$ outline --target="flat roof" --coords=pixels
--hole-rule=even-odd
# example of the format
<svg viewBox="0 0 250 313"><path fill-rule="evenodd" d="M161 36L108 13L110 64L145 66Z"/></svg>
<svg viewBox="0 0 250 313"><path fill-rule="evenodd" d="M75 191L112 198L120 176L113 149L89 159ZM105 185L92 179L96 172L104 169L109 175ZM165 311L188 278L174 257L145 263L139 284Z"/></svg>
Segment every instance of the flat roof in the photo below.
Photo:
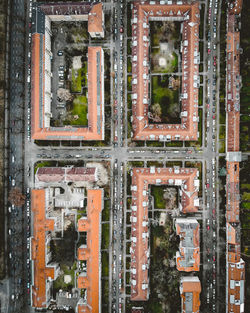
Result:
<svg viewBox="0 0 250 313"><path fill-rule="evenodd" d="M172 5L151 3L145 0L144 4L137 2L133 2L132 17L132 80L137 81L132 86L132 105L133 119L132 124L134 140L197 140L198 136L198 117L199 77L199 27L200 19L199 2L195 2L191 4L170 4ZM149 20L176 20L183 21L182 44L182 111L188 114L181 118L181 124L149 124L148 114L149 96L149 53Z"/></svg>
<svg viewBox="0 0 250 313"><path fill-rule="evenodd" d="M180 237L179 251L176 254L176 265L178 270L181 271L191 272L192 271L199 271L200 265L200 252L199 229L199 224L196 219L184 218L177 218L175 222L176 232Z"/></svg>
<svg viewBox="0 0 250 313"><path fill-rule="evenodd" d="M43 308L47 307L47 296L46 283L47 279L51 278L53 280L55 276L54 267L47 266L46 261L46 231L54 231L54 219L46 219L45 196L45 189L37 190L35 189L31 191L31 207L33 214L33 235L31 239L31 257L33 261L33 265L34 281L32 287L32 307Z"/></svg>
<svg viewBox="0 0 250 313"><path fill-rule="evenodd" d="M100 295L101 287L101 255L100 250L101 246L101 214L103 203L103 189L87 190L87 218L83 217L78 220L78 232L87 232L87 246L80 246L78 250L78 260L87 260L87 271L86 275L78 277L78 288L82 288L87 289L87 303L83 304L78 304L78 313L89 312L96 313L101 312L101 293Z"/></svg>
<svg viewBox="0 0 250 313"><path fill-rule="evenodd" d="M132 207L131 220L131 273L131 301L144 301L148 299L149 291L149 280L148 276L149 262L149 252L148 239L149 235L148 222L148 206L149 202L148 195L149 184L158 185L167 185L180 187L182 191L181 199L182 209L183 213L190 212L195 212L199 209L195 205L195 201L198 197L198 188L195 183L199 171L195 168L153 168L133 168L132 173L132 185L131 183L132 198L131 209Z"/></svg>
<svg viewBox="0 0 250 313"><path fill-rule="evenodd" d="M240 213L240 201L239 182L240 184L239 175L239 162L227 162L226 164L227 168L226 185L226 218L228 222L234 222L239 223L240 221L239 215Z"/></svg>

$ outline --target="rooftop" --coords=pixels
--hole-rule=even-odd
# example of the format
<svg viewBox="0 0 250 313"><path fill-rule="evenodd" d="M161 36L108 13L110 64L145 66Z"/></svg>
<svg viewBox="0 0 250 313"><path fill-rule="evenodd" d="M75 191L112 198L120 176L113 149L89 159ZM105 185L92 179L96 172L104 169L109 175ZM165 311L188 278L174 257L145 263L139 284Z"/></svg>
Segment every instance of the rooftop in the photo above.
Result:
<svg viewBox="0 0 250 313"><path fill-rule="evenodd" d="M142 3L138 2L133 3L132 16L132 56L134 56L132 64L132 80L136 82L132 87L132 104L133 118L132 123L134 140L160 140L164 141L177 140L197 140L198 136L198 112L199 68L199 25L200 21L199 2L194 2L191 4L158 4L148 1ZM174 20L183 21L182 44L182 110L184 114L181 120L181 124L149 124L148 117L148 105L150 104L149 93L150 74L149 67L149 22L155 20L167 20L172 21Z"/></svg>
<svg viewBox="0 0 250 313"><path fill-rule="evenodd" d="M100 252L101 244L101 217L103 193L103 189L98 189L94 190L88 190L87 197L87 218L80 218L78 222L78 232L87 232L87 246L80 246L78 250L78 260L87 260L87 271L86 275L79 275L78 280L78 288L87 290L87 295L86 302L82 301L78 304L78 313L89 312L96 313L101 312L101 296L100 292L101 288L101 261L100 263L101 256Z"/></svg>
<svg viewBox="0 0 250 313"><path fill-rule="evenodd" d="M144 301L148 299L149 291L148 271L149 267L149 252L148 239L149 235L148 222L148 204L149 206L148 190L150 184L159 185L167 185L180 187L181 201L181 208L183 213L192 212L196 212L198 209L198 199L199 179L198 181L199 171L195 168L158 168L152 167L150 168L134 168L131 173L132 177L132 182L131 186L132 194L132 202L131 207L132 211L131 216L131 255L131 300Z"/></svg>
<svg viewBox="0 0 250 313"><path fill-rule="evenodd" d="M32 29L32 49L31 93L32 119L31 124L32 138L39 140L104 140L104 56L102 47L88 47L88 127L77 127L70 125L63 127L54 127L50 126L51 110L51 59L52 55L51 48L51 22L50 15L45 15L43 11L35 6L33 13L34 25Z"/></svg>
<svg viewBox="0 0 250 313"><path fill-rule="evenodd" d="M182 302L182 313L197 313L199 312L200 302L201 284L199 278L194 276L190 276L192 277L183 277L181 278L180 287L180 291Z"/></svg>
<svg viewBox="0 0 250 313"><path fill-rule="evenodd" d="M42 167L38 168L35 176L35 180L37 183L40 182L55 182L59 183L66 182L75 182L84 181L93 182L97 181L97 169L93 167L92 168L76 167L72 167L74 166L70 167Z"/></svg>
<svg viewBox="0 0 250 313"><path fill-rule="evenodd" d="M200 261L200 252L199 229L199 224L196 219L186 218L177 218L175 222L176 233L180 236L180 242L179 249L180 251L176 253L176 259L177 269L180 271L184 271L188 272L193 271L199 271Z"/></svg>
<svg viewBox="0 0 250 313"><path fill-rule="evenodd" d="M46 252L48 241L47 243L46 232L54 230L54 219L46 219L45 196L45 190L32 190L31 195L31 201L33 216L33 235L31 241L31 246L32 250L31 257L33 261L33 269L34 281L32 287L32 306L38 308L47 308L48 299L47 286L48 282L53 280L57 277L55 273L57 268L57 264L52 264L49 266L47 266L46 261Z"/></svg>

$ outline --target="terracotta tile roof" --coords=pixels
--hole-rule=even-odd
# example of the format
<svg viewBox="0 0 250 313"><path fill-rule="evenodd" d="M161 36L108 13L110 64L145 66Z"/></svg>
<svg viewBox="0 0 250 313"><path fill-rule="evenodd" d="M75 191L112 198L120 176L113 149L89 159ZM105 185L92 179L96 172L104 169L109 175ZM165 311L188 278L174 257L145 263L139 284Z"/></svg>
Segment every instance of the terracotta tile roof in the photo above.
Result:
<svg viewBox="0 0 250 313"><path fill-rule="evenodd" d="M131 188L132 192L131 235L131 288L131 300L144 301L148 299L149 290L148 285L149 251L148 242L149 231L148 233L148 190L150 184L180 186L182 191L181 200L183 214L184 213L189 212L196 212L198 209L195 202L198 197L198 188L199 186L197 176L198 178L198 170L194 168L182 168L178 169L170 168L134 168L132 171L132 183Z"/></svg>
<svg viewBox="0 0 250 313"><path fill-rule="evenodd" d="M201 284L199 278L197 277L191 276L193 277L182 277L181 280L180 291L182 303L182 313L191 312L199 313L200 302Z"/></svg>
<svg viewBox="0 0 250 313"><path fill-rule="evenodd" d="M244 312L244 308L245 270L245 263L241 258L241 247L240 236L241 238L240 215L239 168L239 157L240 111L240 90L241 86L240 67L240 35L238 21L235 14L239 14L242 6L242 0L234 0L229 3L227 26L227 55L226 96L226 120L227 124L226 141L227 162L226 195L226 230L227 238L226 251L227 255L226 274L226 312L230 312L239 313ZM228 155L231 154L232 158Z"/></svg>
<svg viewBox="0 0 250 313"><path fill-rule="evenodd" d="M44 91L45 77L46 77L44 68L45 60L45 35L43 34L34 33L32 36L32 56L31 89L32 120L31 123L32 138L39 140L104 140L104 80L103 76L104 66L103 51L101 47L88 47L88 127L77 127L73 126L57 127L45 127L44 116L44 104L45 100Z"/></svg>
<svg viewBox="0 0 250 313"><path fill-rule="evenodd" d="M238 223L227 223L226 226L227 226L226 231L227 229L227 261L232 263L236 263L240 261L240 255L241 251L240 244L240 224Z"/></svg>
<svg viewBox="0 0 250 313"><path fill-rule="evenodd" d="M232 5L229 5L229 14L240 14L242 9L243 0L231 0L228 2Z"/></svg>
<svg viewBox="0 0 250 313"><path fill-rule="evenodd" d="M91 33L99 33L103 32L103 25L104 23L103 18L103 14L102 3L96 3L92 8L88 16L88 32Z"/></svg>
<svg viewBox="0 0 250 313"><path fill-rule="evenodd" d="M226 98L227 120L227 151L239 151L239 137L240 129L239 131L240 113L240 90L241 86L240 65L240 32L235 30L235 26L236 20L235 15L229 15L228 18L227 46L227 64L226 87L227 96Z"/></svg>
<svg viewBox="0 0 250 313"><path fill-rule="evenodd" d="M47 307L47 292L46 288L47 280L55 278L54 274L55 270L54 267L48 267L46 263L46 231L54 231L54 220L50 219L46 219L45 206L45 190L32 190L31 197L31 201L33 216L33 235L31 243L32 253L33 266L34 280L32 287L32 307L43 308Z"/></svg>
<svg viewBox="0 0 250 313"><path fill-rule="evenodd" d="M133 121L132 123L134 140L197 140L198 126L198 89L196 83L199 85L198 79L199 75L199 24L200 20L199 9L199 3L197 2L191 4L175 5L177 4L170 5L150 4L146 0L144 5L138 2L133 3L132 18L132 40L133 44L132 51L132 101ZM148 118L149 92L149 20L158 19L168 17L184 20L183 25L182 40L183 44L182 57L182 111L185 112L181 120L181 124L149 124Z"/></svg>
<svg viewBox="0 0 250 313"><path fill-rule="evenodd" d="M192 271L199 271L200 263L200 252L199 229L199 224L196 219L184 218L177 218L175 222L176 232L180 237L179 252L176 253L176 265L178 270L181 271L191 272Z"/></svg>
<svg viewBox="0 0 250 313"><path fill-rule="evenodd" d="M101 217L103 193L103 189L98 189L94 190L88 190L87 199L87 218L83 218L79 219L78 224L78 232L87 232L87 246L81 246L78 250L78 260L87 260L87 271L86 276L78 276L78 288L82 288L87 289L87 304L78 304L78 312L89 312L96 313L101 312L100 308L101 294L100 296L101 284L100 280L101 278L101 263L100 261L101 257L100 253L101 235Z"/></svg>
<svg viewBox="0 0 250 313"><path fill-rule="evenodd" d="M70 2L66 3L55 3L51 2L53 3L47 3L39 4L39 6L43 12L47 15L75 15L75 11L77 15L88 15L92 8L93 3L88 2L74 3Z"/></svg>
<svg viewBox="0 0 250 313"><path fill-rule="evenodd" d="M42 168L38 168L35 177L35 181L38 182L73 182L84 181L95 182L97 179L97 169L95 168L73 167L69 168L49 167L40 167Z"/></svg>

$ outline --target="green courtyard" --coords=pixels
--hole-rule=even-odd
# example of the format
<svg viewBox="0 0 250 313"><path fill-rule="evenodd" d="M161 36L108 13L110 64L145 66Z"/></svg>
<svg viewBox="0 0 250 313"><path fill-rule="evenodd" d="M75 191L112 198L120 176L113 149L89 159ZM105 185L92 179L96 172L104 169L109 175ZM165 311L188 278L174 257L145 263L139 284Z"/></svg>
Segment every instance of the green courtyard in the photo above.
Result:
<svg viewBox="0 0 250 313"><path fill-rule="evenodd" d="M169 86L170 82L169 81L170 78L167 76L152 76L151 84L152 86L152 102L150 108L149 106L149 111L152 113L153 117L157 123L161 122L162 123L180 123L181 121L179 116L180 112L179 96L179 92L180 84L178 78L173 77L172 79L174 87L170 89Z"/></svg>

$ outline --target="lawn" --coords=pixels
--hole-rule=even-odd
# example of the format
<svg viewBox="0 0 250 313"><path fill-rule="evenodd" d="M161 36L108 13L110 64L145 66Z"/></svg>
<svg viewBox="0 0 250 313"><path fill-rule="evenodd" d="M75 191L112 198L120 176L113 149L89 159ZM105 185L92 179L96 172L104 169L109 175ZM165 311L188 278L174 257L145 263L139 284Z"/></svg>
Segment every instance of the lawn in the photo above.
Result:
<svg viewBox="0 0 250 313"><path fill-rule="evenodd" d="M160 115L162 124L163 123L181 123L179 115L180 110L179 97L179 89L175 90L171 89L168 88L168 84L169 82L168 77L161 78L160 76L153 76L152 79L152 105L150 106L150 110L151 112L154 104L159 104L161 109L161 115Z"/></svg>
<svg viewBox="0 0 250 313"><path fill-rule="evenodd" d="M80 117L76 120L72 120L70 123L71 125L75 125L88 126L88 122L87 115L88 111L87 98L84 96L78 96L74 99L73 104L73 108L71 112L73 116L76 115L77 115Z"/></svg>
<svg viewBox="0 0 250 313"><path fill-rule="evenodd" d="M87 70L87 63L85 62L83 67L79 69L72 69L72 74L71 89L72 93L81 93L82 91L82 87L86 86L87 84L86 76Z"/></svg>
<svg viewBox="0 0 250 313"><path fill-rule="evenodd" d="M49 167L53 166L53 162L49 161L42 161L44 162L40 162L36 164L34 170L34 174L36 174L37 169L41 167Z"/></svg>
<svg viewBox="0 0 250 313"><path fill-rule="evenodd" d="M60 267L61 271L63 271L63 273L54 281L53 286L55 290L63 289L64 290L71 290L75 285L75 271L77 268L77 264L75 261L73 265L71 268L71 269L67 266L63 264ZM71 282L67 284L64 281L64 275L70 275L71 277Z"/></svg>
<svg viewBox="0 0 250 313"><path fill-rule="evenodd" d="M151 194L154 198L155 209L164 209L166 204L166 203L163 197L164 191L164 189L167 187L161 186L153 186L155 185L151 186Z"/></svg>

